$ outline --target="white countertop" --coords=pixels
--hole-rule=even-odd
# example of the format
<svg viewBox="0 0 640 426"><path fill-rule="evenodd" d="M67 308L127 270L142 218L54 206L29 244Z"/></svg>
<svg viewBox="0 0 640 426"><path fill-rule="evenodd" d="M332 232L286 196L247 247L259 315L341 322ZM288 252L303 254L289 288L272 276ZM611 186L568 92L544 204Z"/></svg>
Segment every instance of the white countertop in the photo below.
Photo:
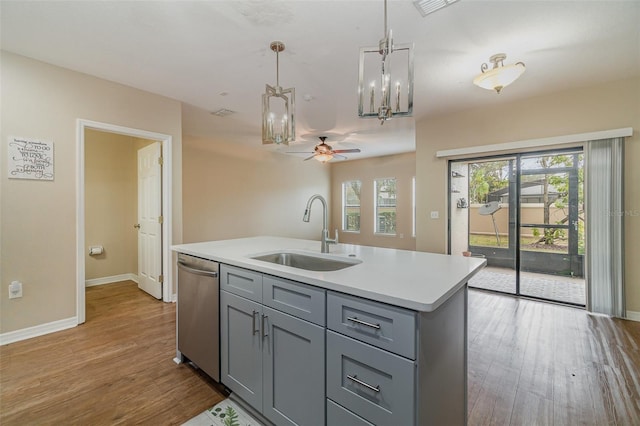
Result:
<svg viewBox="0 0 640 426"><path fill-rule="evenodd" d="M330 254L320 254L320 241L265 236L257 237L186 244L172 246L173 251L192 255L316 286L419 311L431 312L435 310L457 291L487 263L485 259L345 244L329 245ZM363 262L338 271L322 272L312 271L250 259L254 256L279 250L313 252L312 255L352 259L358 259Z"/></svg>

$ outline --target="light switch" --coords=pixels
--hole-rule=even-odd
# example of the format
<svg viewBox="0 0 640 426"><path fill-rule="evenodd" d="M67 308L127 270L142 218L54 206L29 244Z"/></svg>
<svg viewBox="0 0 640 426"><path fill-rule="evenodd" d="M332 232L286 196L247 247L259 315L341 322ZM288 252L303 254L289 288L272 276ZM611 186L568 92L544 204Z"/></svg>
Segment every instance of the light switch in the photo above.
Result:
<svg viewBox="0 0 640 426"><path fill-rule="evenodd" d="M22 283L18 281L12 281L10 285L9 286L9 299L20 298L22 297Z"/></svg>
<svg viewBox="0 0 640 426"><path fill-rule="evenodd" d="M431 211L430 215L431 219L439 219L439 211Z"/></svg>

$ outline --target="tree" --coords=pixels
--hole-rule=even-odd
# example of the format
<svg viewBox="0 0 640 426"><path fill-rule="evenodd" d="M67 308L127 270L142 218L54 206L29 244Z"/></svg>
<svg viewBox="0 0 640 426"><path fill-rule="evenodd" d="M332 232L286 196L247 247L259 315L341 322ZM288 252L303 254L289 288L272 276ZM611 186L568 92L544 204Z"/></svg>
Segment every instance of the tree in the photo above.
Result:
<svg viewBox="0 0 640 426"><path fill-rule="evenodd" d="M583 154L576 155L575 154L566 155L546 156L538 157L537 162L539 166L550 173L545 173L542 183L543 187L543 224L550 224L550 207L553 205L557 208L564 210L568 207L569 187L569 177L568 173L553 173L553 169L559 167L563 168L574 167L574 161L583 162ZM559 229L549 228L545 228L544 234L538 242L544 242L545 245L553 245L556 239L564 237L564 231ZM578 166L578 204L582 206L583 194L583 168ZM550 197L549 191L550 187L554 187L558 195L556 198ZM556 223L563 224L569 220L569 215L565 210L565 217ZM583 221L579 213L578 218Z"/></svg>
<svg viewBox="0 0 640 426"><path fill-rule="evenodd" d="M509 160L502 160L500 161L494 161L478 163L469 163L469 170L470 175L469 180L469 198L471 203L484 203L488 202L488 194L507 187L509 182Z"/></svg>

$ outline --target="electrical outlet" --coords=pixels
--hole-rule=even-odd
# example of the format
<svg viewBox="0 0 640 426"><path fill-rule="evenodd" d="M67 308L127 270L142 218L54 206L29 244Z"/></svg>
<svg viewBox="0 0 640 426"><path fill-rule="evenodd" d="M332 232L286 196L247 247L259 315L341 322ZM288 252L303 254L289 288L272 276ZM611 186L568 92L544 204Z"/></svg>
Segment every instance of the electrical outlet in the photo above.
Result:
<svg viewBox="0 0 640 426"><path fill-rule="evenodd" d="M12 282L9 286L9 299L20 298L22 297L22 283L18 281L12 281Z"/></svg>
<svg viewBox="0 0 640 426"><path fill-rule="evenodd" d="M430 215L431 219L438 219L439 217L439 211L431 211Z"/></svg>

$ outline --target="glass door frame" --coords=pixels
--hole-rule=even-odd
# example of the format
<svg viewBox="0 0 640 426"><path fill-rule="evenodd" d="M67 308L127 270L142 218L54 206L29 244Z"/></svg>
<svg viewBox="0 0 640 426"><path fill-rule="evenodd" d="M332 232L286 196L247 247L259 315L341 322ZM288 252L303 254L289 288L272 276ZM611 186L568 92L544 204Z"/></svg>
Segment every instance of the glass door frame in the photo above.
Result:
<svg viewBox="0 0 640 426"><path fill-rule="evenodd" d="M551 169L552 173L569 173L569 185L575 187L579 184L577 167L575 163L577 156L584 153L583 145L573 147L512 153L498 154L488 156L456 159L448 161L447 167L448 173L447 188L448 192L447 239L448 254L452 254L452 230L451 217L452 201L455 194L452 185L452 164L457 163L465 163L497 161L512 161L516 164L509 164L509 228L508 232L509 244L509 254L513 256L514 263L515 293L498 290L490 290L499 293L518 296L584 308L586 304L581 304L535 296L521 293L521 281L522 255L521 240L522 218L521 209L522 158L550 155L575 154L573 167L562 167ZM569 217L567 225L547 224L537 224L538 227L553 228L564 228L568 230L568 234L574 234L574 238L569 237L568 255L571 256L571 263L575 262L571 253L578 253L578 234L577 230L578 212L578 188L573 194L569 194ZM538 170L525 171L524 175L543 174ZM571 231L572 225L576 227L575 231ZM588 284L585 277L585 286ZM528 228L532 224L526 224Z"/></svg>

